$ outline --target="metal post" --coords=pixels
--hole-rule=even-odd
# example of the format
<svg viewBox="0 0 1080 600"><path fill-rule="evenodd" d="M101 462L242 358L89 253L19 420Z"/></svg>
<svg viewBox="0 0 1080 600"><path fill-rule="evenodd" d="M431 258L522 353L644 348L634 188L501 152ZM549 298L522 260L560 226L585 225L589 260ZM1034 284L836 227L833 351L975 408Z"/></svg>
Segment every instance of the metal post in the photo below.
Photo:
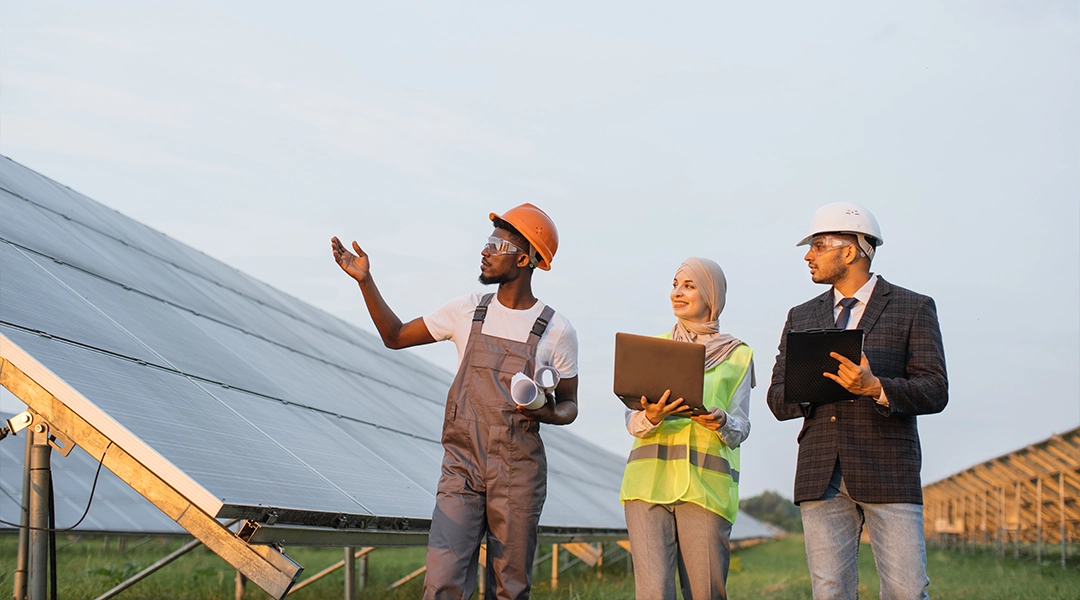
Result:
<svg viewBox="0 0 1080 600"><path fill-rule="evenodd" d="M949 548L948 529L951 524L950 511L950 500L945 500L940 503L938 523L945 522L945 529L944 533L939 526L938 530L938 547Z"/></svg>
<svg viewBox="0 0 1080 600"><path fill-rule="evenodd" d="M344 600L356 600L356 565L354 553L356 548L350 547L344 547Z"/></svg>
<svg viewBox="0 0 1080 600"><path fill-rule="evenodd" d="M940 503L936 503L931 506L930 522L932 529L932 538L927 541L928 545L932 545L936 546L939 545L939 531L938 524L940 509Z"/></svg>
<svg viewBox="0 0 1080 600"><path fill-rule="evenodd" d="M987 506L988 502L987 498L990 491L983 491L983 509L982 513L981 536L981 545L983 550L985 552L987 528Z"/></svg>
<svg viewBox="0 0 1080 600"><path fill-rule="evenodd" d="M947 524L946 545L949 549L955 550L955 538L952 533L955 530L959 509L956 499L950 499L948 502L946 520Z"/></svg>
<svg viewBox="0 0 1080 600"><path fill-rule="evenodd" d="M964 504L967 504L968 508L968 513L972 518L968 520L968 515L964 515L964 533L966 533L968 537L967 543L969 553L975 554L975 496L971 496L970 499L968 497L964 497ZM968 528L969 520L971 528L970 531Z"/></svg>
<svg viewBox="0 0 1080 600"><path fill-rule="evenodd" d="M1020 554L1020 539L1021 495L1021 489L1020 482L1016 480L1015 485L1016 519L1016 529L1014 549L1014 558L1019 560Z"/></svg>
<svg viewBox="0 0 1080 600"><path fill-rule="evenodd" d="M29 519L31 528L29 537L30 541L29 582L28 588L30 600L44 600L47 596L48 591L49 523L48 498L50 492L51 448L48 442L48 428L43 424L34 425L34 442L31 448L31 463L30 473L31 483L30 512Z"/></svg>
<svg viewBox="0 0 1080 600"><path fill-rule="evenodd" d="M359 556L358 573L358 578L357 589L362 590L367 587L368 579L368 557L366 553Z"/></svg>
<svg viewBox="0 0 1080 600"><path fill-rule="evenodd" d="M29 556L29 530L30 478L31 452L33 435L27 431L25 448L21 511L20 516L20 525L16 569L13 575L14 583L13 600L26 600Z"/></svg>
<svg viewBox="0 0 1080 600"><path fill-rule="evenodd" d="M945 522L945 533L939 526L937 535L939 548L940 547L948 548L948 536L947 531L950 524L949 505L949 500L943 500L939 506L939 517L937 520L938 524Z"/></svg>
<svg viewBox="0 0 1080 600"><path fill-rule="evenodd" d="M964 495L960 497L960 534L957 539L957 542L960 546L961 553L967 553L968 549L968 496Z"/></svg>
<svg viewBox="0 0 1080 600"><path fill-rule="evenodd" d="M948 501L947 514L947 532L946 537L947 547L950 549L955 550L956 540L952 533L955 529L959 511L960 509L956 499L951 499Z"/></svg>
<svg viewBox="0 0 1080 600"><path fill-rule="evenodd" d="M960 498L960 534L956 536L956 543L960 548L961 553L967 553L968 549L968 496L962 495Z"/></svg>
<svg viewBox="0 0 1080 600"><path fill-rule="evenodd" d="M551 583L551 589L553 590L557 589L558 581L558 575L559 571L558 567L559 557L559 544L553 544L552 549Z"/></svg>
<svg viewBox="0 0 1080 600"><path fill-rule="evenodd" d="M1041 564L1042 544L1042 524L1043 520L1042 515L1042 480L1040 476L1037 480L1037 490L1036 499L1037 503L1036 514L1037 525L1036 530L1037 535L1036 544L1036 563Z"/></svg>
<svg viewBox="0 0 1080 600"><path fill-rule="evenodd" d="M243 600L245 593L247 578L237 569L235 580L235 589L234 594L235 600Z"/></svg>
<svg viewBox="0 0 1080 600"><path fill-rule="evenodd" d="M1059 507L1061 522L1060 530L1061 538L1061 568L1066 569L1066 532L1065 497L1063 471L1059 475Z"/></svg>
<svg viewBox="0 0 1080 600"><path fill-rule="evenodd" d="M330 566L316 574L309 577L303 581L295 584L288 593L291 595L331 574L344 567L345 559ZM361 575L362 584L366 584L366 555L376 548L371 547L365 547L355 553L353 557L361 559L361 564L365 570L365 573ZM410 576L398 581L392 588L402 584L426 569L422 568Z"/></svg>
<svg viewBox="0 0 1080 600"><path fill-rule="evenodd" d="M1000 556L1004 556L1005 548L1005 543L1004 502L1004 486L998 488L998 520L997 551Z"/></svg>

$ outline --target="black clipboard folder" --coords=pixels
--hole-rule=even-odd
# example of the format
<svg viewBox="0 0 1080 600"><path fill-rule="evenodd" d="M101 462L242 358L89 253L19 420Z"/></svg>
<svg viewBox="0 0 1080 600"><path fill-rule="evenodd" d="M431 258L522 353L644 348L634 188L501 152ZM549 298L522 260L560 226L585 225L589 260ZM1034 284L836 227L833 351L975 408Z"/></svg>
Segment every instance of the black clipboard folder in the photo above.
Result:
<svg viewBox="0 0 1080 600"><path fill-rule="evenodd" d="M790 403L824 404L838 401L854 399L856 396L835 382L823 376L824 372L837 373L839 361L829 355L835 351L858 365L861 358L864 332L860 329L818 329L788 333L786 351L784 401Z"/></svg>

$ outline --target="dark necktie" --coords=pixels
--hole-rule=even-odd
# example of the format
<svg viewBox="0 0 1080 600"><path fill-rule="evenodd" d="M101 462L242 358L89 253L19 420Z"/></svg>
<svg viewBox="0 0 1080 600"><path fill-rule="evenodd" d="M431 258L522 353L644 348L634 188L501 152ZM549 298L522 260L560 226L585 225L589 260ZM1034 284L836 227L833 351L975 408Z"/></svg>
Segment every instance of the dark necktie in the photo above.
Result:
<svg viewBox="0 0 1080 600"><path fill-rule="evenodd" d="M841 329L846 329L851 315L851 308L859 302L857 298L844 298L838 303L842 306L836 320L835 327Z"/></svg>

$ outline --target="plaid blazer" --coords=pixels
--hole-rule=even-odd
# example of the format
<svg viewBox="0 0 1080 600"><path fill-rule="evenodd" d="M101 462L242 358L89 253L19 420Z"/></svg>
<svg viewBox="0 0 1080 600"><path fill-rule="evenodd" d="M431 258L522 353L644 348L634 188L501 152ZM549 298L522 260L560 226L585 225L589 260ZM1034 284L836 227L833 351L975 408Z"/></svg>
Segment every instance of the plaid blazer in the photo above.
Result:
<svg viewBox="0 0 1080 600"><path fill-rule="evenodd" d="M790 310L784 327L768 393L768 405L779 421L801 417L805 420L798 436L799 450L793 501L817 500L825 493L838 457L849 496L858 501L870 503L921 503L921 450L915 415L939 413L948 402L948 385L942 339L933 298L890 284L879 277L859 324L865 335L863 349L873 373L880 379L890 407L878 406L871 397L807 407L784 403L785 352L788 332L834 327L834 302L833 289Z"/></svg>

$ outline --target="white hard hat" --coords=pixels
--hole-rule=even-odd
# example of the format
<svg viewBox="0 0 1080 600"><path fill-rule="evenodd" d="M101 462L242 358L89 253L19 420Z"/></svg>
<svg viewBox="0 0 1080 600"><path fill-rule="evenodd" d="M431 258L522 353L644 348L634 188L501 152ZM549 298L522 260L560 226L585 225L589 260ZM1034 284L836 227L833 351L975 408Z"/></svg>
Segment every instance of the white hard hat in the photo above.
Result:
<svg viewBox="0 0 1080 600"><path fill-rule="evenodd" d="M834 202L819 208L815 213L812 220L809 234L799 242L797 246L809 244L815 236L826 233L847 233L856 235L859 241L859 247L872 260L876 247L884 243L878 223L872 213L864 207L853 203L843 202Z"/></svg>

